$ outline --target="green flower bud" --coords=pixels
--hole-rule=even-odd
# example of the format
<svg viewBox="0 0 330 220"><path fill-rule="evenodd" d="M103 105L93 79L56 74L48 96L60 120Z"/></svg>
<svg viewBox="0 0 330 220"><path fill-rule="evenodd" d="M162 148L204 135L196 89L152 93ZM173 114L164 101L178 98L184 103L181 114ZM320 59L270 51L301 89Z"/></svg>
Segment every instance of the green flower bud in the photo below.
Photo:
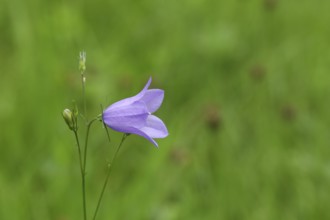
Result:
<svg viewBox="0 0 330 220"><path fill-rule="evenodd" d="M70 130L74 130L75 126L75 123L74 116L71 110L67 109L65 109L62 114L63 117Z"/></svg>

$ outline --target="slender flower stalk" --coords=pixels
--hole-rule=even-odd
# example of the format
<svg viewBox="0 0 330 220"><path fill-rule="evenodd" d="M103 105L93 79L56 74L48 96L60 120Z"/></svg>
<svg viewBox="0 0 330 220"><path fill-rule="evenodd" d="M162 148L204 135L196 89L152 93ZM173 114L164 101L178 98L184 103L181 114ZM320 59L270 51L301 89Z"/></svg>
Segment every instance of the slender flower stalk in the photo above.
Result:
<svg viewBox="0 0 330 220"><path fill-rule="evenodd" d="M97 116L96 118L95 118L88 123L87 126L85 139L84 154L84 158L83 163L84 173L86 169L86 163L88 144L89 134L91 125L96 121L99 120Z"/></svg>
<svg viewBox="0 0 330 220"><path fill-rule="evenodd" d="M85 183L85 170L84 166L82 162L82 157L80 144L77 131L75 129L74 133L77 145L78 151L79 160L80 164L81 175L82 181L82 190L83 206L83 210L84 220L88 219L87 218L86 200Z"/></svg>
<svg viewBox="0 0 330 220"><path fill-rule="evenodd" d="M83 206L83 208L84 220L88 219L87 218L87 207L86 202L87 204L86 193L86 169L87 155L88 141L90 128L91 126L98 118L94 118L94 119L90 121L87 125L85 140L85 144L83 154L81 153L81 149L80 145L77 131L74 131L75 136L76 138L76 142L78 147L78 151L80 164L81 169L82 187Z"/></svg>
<svg viewBox="0 0 330 220"><path fill-rule="evenodd" d="M129 134L124 134L120 143L111 161L108 165L107 175L106 176L105 181L103 185L102 191L101 191L97 205L94 213L93 220L95 220L101 203L104 193L105 190L108 183L108 182L113 165L114 162L121 147L123 143L128 135Z"/></svg>

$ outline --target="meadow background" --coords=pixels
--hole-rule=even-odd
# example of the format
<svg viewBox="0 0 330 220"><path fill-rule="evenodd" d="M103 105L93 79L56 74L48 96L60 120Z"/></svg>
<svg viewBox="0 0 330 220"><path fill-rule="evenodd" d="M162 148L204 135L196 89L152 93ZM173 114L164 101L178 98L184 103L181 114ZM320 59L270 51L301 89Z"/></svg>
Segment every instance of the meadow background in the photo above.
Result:
<svg viewBox="0 0 330 220"><path fill-rule="evenodd" d="M330 114L330 25L330 2L321 0L236 0L128 1L87 0L83 1L0 0L0 219L63 220L82 219L80 177L77 152L73 136L62 119L61 112L71 105L73 98L81 104L81 88L78 67L78 55L81 50L87 51L87 91L88 115L92 117L100 114L100 104L106 106L120 99L137 94L151 75L154 79L151 87L165 89L165 100L157 114L167 124L170 134L168 138L158 140L159 149L154 148L150 142L138 136L130 136L121 150L97 219L127 219L174 220L178 219L279 220L330 219L330 141L329 136ZM97 123L91 132L87 169L87 191L89 216L94 209L106 171L106 166L122 136L111 130L112 142L110 146L101 125Z"/></svg>

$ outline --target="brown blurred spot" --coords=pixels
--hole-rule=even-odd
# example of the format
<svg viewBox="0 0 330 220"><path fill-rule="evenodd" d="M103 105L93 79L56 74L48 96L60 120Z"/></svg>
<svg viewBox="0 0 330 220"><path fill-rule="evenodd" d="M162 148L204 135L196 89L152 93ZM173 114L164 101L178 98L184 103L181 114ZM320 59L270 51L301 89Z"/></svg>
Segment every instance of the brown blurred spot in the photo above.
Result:
<svg viewBox="0 0 330 220"><path fill-rule="evenodd" d="M295 118L297 113L296 109L293 105L289 104L287 104L283 106L281 110L281 115L283 119L284 120L289 121L293 121Z"/></svg>
<svg viewBox="0 0 330 220"><path fill-rule="evenodd" d="M257 81L261 81L265 76L266 74L266 70L264 66L257 64L259 65L255 65L251 68L250 73L251 78Z"/></svg>
<svg viewBox="0 0 330 220"><path fill-rule="evenodd" d="M160 78L155 75L154 77L154 75L150 75L152 78L152 82L150 88L162 88L164 87L163 82ZM148 77L149 78L145 78L145 82L150 78Z"/></svg>
<svg viewBox="0 0 330 220"><path fill-rule="evenodd" d="M274 10L276 7L278 3L278 0L264 0L264 5L267 10Z"/></svg>
<svg viewBox="0 0 330 220"><path fill-rule="evenodd" d="M80 74L78 73L73 72L69 72L65 74L65 82L68 87L73 88L80 86L81 81Z"/></svg>
<svg viewBox="0 0 330 220"><path fill-rule="evenodd" d="M217 106L213 105L210 105L206 107L205 112L205 121L207 125L211 130L216 131L219 129L222 123L222 119L220 115L220 110Z"/></svg>
<svg viewBox="0 0 330 220"><path fill-rule="evenodd" d="M190 159L189 154L186 150L182 148L178 149L179 148L176 148L172 149L169 155L170 159L170 160L179 165L184 166L188 164Z"/></svg>
<svg viewBox="0 0 330 220"><path fill-rule="evenodd" d="M133 84L133 82L132 77L127 74L122 74L120 78L119 77L118 85L120 89L128 89L132 88Z"/></svg>

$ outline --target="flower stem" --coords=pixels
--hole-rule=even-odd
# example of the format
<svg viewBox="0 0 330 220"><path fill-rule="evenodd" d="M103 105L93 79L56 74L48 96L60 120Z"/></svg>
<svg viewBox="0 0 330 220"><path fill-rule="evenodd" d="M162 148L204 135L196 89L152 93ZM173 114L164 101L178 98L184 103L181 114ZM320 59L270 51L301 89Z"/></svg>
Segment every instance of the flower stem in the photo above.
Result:
<svg viewBox="0 0 330 220"><path fill-rule="evenodd" d="M86 177L85 179L86 173L86 165L87 149L89 133L90 128L94 121L98 120L98 118L96 118L92 120L87 124L87 127L85 139L85 143L83 155L82 155L80 143L79 141L77 129L72 131L74 132L78 150L80 167L82 182L82 188L83 206L83 210L84 220L88 219L87 218L86 198Z"/></svg>
<svg viewBox="0 0 330 220"><path fill-rule="evenodd" d="M95 122L97 119L98 121L98 118L94 118L94 119L90 121L87 125L86 135L85 140L84 153L83 168L84 172L86 169L86 162L87 152L88 144L89 134L90 128L94 121Z"/></svg>
<svg viewBox="0 0 330 220"><path fill-rule="evenodd" d="M87 117L87 108L86 101L85 90L86 90L85 88L86 78L84 74L84 71L81 72L82 89L82 95L84 110L84 114L83 114L86 121L88 120Z"/></svg>
<svg viewBox="0 0 330 220"><path fill-rule="evenodd" d="M86 203L85 186L85 173L84 168L82 162L82 157L80 144L77 131L75 129L74 132L77 145L79 157L80 167L82 182L82 189L83 205L83 210L84 220L88 219L87 218Z"/></svg>
<svg viewBox="0 0 330 220"><path fill-rule="evenodd" d="M94 213L93 220L97 219L96 218L97 213L101 203L105 190L109 179L112 168L114 161L115 160L120 149L124 141L128 135L126 134L124 134L120 143L111 161L108 165L108 168L106 178L98 201L97 206Z"/></svg>

